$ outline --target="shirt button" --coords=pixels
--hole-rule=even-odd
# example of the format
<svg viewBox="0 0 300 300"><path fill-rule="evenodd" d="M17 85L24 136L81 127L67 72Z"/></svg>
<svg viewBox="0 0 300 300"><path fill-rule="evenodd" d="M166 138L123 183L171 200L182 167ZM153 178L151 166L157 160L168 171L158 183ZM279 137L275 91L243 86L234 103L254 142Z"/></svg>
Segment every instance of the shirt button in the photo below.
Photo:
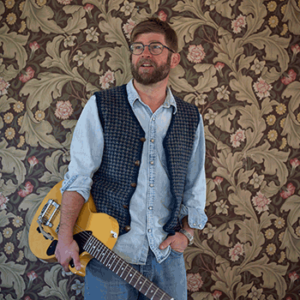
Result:
<svg viewBox="0 0 300 300"><path fill-rule="evenodd" d="M150 205L149 210L152 210L154 208L151 206Z"/></svg>
<svg viewBox="0 0 300 300"><path fill-rule="evenodd" d="M126 227L125 225L125 231L128 232L132 229L131 228L128 224Z"/></svg>
<svg viewBox="0 0 300 300"><path fill-rule="evenodd" d="M152 121L155 121L155 117L154 118L153 116Z"/></svg>
<svg viewBox="0 0 300 300"><path fill-rule="evenodd" d="M140 166L140 161L138 160L136 160L134 164L136 165L134 166Z"/></svg>
<svg viewBox="0 0 300 300"><path fill-rule="evenodd" d="M192 225L197 226L197 224L195 223Z"/></svg>
<svg viewBox="0 0 300 300"><path fill-rule="evenodd" d="M131 187L136 187L138 185L135 183L131 183Z"/></svg>
<svg viewBox="0 0 300 300"><path fill-rule="evenodd" d="M150 229L148 229L148 232L151 233L153 231Z"/></svg>
<svg viewBox="0 0 300 300"><path fill-rule="evenodd" d="M153 143L154 143L154 139L149 140Z"/></svg>
<svg viewBox="0 0 300 300"><path fill-rule="evenodd" d="M155 184L150 184L150 187L153 187L154 185Z"/></svg>
<svg viewBox="0 0 300 300"><path fill-rule="evenodd" d="M139 139L141 140L139 141L145 142L147 140L145 139L147 138L143 137Z"/></svg>
<svg viewBox="0 0 300 300"><path fill-rule="evenodd" d="M152 165L155 163L152 161L149 163Z"/></svg>

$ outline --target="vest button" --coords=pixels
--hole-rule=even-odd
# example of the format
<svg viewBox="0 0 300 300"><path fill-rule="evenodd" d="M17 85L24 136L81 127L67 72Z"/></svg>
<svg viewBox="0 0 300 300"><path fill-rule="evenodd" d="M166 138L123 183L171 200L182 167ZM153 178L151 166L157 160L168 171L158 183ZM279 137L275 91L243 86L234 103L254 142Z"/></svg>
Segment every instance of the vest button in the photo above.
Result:
<svg viewBox="0 0 300 300"><path fill-rule="evenodd" d="M134 166L140 166L140 161L138 160L136 160L134 164L136 165Z"/></svg>
<svg viewBox="0 0 300 300"><path fill-rule="evenodd" d="M145 142L147 140L145 139L147 138L143 137L139 139L141 140L139 141Z"/></svg>
<svg viewBox="0 0 300 300"><path fill-rule="evenodd" d="M126 205L124 205L122 206L126 209L130 208Z"/></svg>
<svg viewBox="0 0 300 300"><path fill-rule="evenodd" d="M131 228L128 224L126 227L125 225L125 231L128 232L132 229Z"/></svg>
<svg viewBox="0 0 300 300"><path fill-rule="evenodd" d="M138 185L135 183L131 183L131 187L136 187Z"/></svg>

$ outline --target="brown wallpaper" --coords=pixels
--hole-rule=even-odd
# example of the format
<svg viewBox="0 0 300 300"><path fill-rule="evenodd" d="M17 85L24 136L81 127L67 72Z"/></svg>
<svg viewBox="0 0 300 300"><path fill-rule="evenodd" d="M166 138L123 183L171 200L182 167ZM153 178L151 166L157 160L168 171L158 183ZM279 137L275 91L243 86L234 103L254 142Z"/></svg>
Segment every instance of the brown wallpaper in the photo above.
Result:
<svg viewBox="0 0 300 300"><path fill-rule="evenodd" d="M203 231L196 232L196 243L185 252L189 299L268 299L300 299L300 174L300 78L300 0L273 1L251 0L147 0L136 1L74 0L2 0L0 7L0 299L50 300L83 299L84 287L82 278L62 271L60 265L46 263L38 259L31 253L28 243L28 231L35 212L48 191L64 177L70 159L69 150L73 130L82 109L94 91L127 83L130 78L128 43L131 30L137 22L153 15L170 22L178 34L181 63L172 73L170 84L175 94L196 105L204 118L206 139L207 207L208 223Z"/></svg>

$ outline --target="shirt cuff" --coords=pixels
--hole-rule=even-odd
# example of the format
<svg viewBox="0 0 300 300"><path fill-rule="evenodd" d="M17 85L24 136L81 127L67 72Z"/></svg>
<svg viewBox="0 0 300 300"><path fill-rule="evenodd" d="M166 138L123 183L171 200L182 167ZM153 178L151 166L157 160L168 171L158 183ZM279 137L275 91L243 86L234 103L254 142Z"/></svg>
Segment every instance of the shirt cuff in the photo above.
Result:
<svg viewBox="0 0 300 300"><path fill-rule="evenodd" d="M62 184L62 186L60 190L63 195L64 190L65 191L75 191L79 193L85 200L86 203L90 195L90 190L92 183L92 181L90 177L81 176L77 175L72 176L68 176L68 173L67 173Z"/></svg>
<svg viewBox="0 0 300 300"><path fill-rule="evenodd" d="M208 219L204 211L194 207L188 207L183 204L181 205L180 216L180 224L185 216L188 216L188 223L191 228L198 229L203 229Z"/></svg>

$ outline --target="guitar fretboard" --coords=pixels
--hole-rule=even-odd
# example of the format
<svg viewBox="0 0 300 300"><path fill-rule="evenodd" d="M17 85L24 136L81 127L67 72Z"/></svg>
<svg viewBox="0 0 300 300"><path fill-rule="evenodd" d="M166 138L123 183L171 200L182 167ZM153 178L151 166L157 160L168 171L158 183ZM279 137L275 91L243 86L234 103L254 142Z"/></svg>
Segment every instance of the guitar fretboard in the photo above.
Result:
<svg viewBox="0 0 300 300"><path fill-rule="evenodd" d="M90 236L82 248L94 257L112 271L139 291L143 294L150 299L155 300L175 300L167 294L130 265L119 256L107 247L101 242L93 236Z"/></svg>

